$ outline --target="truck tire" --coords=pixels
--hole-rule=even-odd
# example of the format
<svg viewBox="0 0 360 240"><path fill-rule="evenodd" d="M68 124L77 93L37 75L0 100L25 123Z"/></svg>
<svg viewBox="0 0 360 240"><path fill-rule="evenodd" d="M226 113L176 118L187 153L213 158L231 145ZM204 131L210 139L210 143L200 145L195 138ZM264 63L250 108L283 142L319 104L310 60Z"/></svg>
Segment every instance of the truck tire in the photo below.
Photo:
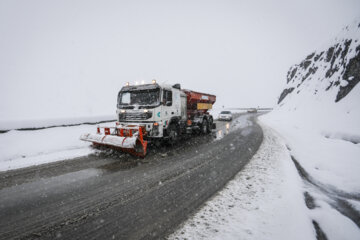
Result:
<svg viewBox="0 0 360 240"><path fill-rule="evenodd" d="M179 135L179 130L176 124L175 123L171 123L168 128L168 144L173 145L178 141Z"/></svg>
<svg viewBox="0 0 360 240"><path fill-rule="evenodd" d="M203 134L207 134L208 133L209 125L207 120L205 119L204 119L201 126L201 133Z"/></svg>
<svg viewBox="0 0 360 240"><path fill-rule="evenodd" d="M214 119L210 118L209 121L207 133L211 133L212 132L213 120Z"/></svg>

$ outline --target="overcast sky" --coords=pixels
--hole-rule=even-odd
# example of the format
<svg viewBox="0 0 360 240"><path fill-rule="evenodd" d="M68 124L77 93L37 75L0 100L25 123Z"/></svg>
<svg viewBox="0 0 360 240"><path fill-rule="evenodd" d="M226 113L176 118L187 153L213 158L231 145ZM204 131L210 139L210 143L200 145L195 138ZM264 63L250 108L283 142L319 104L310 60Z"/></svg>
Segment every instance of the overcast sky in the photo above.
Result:
<svg viewBox="0 0 360 240"><path fill-rule="evenodd" d="M360 1L356 0L246 1L221 0L217 1L172 1L168 0L160 1L119 1L60 0L56 1L42 0L0 0L0 120L91 116L115 113L117 93L125 82L145 81L150 82L154 77L158 82L179 83L185 88L196 90L217 95L217 108L223 105L230 107L273 106L286 82L286 73L290 66L300 61L307 55L336 35L342 27L360 16Z"/></svg>

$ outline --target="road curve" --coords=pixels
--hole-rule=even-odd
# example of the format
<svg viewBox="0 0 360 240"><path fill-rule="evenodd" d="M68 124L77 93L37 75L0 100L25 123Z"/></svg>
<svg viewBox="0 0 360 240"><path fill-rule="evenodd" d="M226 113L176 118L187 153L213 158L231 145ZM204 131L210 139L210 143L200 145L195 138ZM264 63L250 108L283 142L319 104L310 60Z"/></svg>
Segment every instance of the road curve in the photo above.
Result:
<svg viewBox="0 0 360 240"><path fill-rule="evenodd" d="M141 160L128 155L109 151L71 160L0 173L0 239L156 239L165 237L211 196L223 187L236 173L240 171L256 152L262 142L263 132L252 116L241 115L242 121L234 120L232 125L240 124L247 116L250 120L241 126L237 126L221 139L215 139L211 136L202 136L185 139L175 146L159 148L151 151L145 159ZM217 123L224 133L225 123Z"/></svg>

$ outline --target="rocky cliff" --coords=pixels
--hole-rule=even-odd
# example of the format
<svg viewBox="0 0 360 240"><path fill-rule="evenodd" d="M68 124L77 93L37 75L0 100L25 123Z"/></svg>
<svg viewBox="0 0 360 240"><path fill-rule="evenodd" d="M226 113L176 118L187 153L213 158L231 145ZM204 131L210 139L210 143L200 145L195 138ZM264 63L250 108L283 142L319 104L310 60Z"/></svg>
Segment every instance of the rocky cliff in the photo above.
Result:
<svg viewBox="0 0 360 240"><path fill-rule="evenodd" d="M314 52L309 55L301 62L291 67L287 74L287 83L278 100L278 104L282 105L287 104L289 98L295 98L310 97L309 95L327 95L328 101L339 102L349 94L360 81L360 21L355 21L354 23L344 28L336 38L320 50ZM306 94L301 93L306 92Z"/></svg>

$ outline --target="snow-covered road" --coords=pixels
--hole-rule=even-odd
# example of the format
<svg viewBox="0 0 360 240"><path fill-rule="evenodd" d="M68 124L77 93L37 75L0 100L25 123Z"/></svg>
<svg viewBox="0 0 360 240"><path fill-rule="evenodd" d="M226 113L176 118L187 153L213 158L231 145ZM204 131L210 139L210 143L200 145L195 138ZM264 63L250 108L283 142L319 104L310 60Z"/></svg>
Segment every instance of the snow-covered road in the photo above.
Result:
<svg viewBox="0 0 360 240"><path fill-rule="evenodd" d="M221 138L217 139L210 135L195 136L183 140L173 147L164 147L149 151L146 159L138 159L132 156L111 151L93 154L75 159L8 171L0 173L0 215L7 218L0 218L0 239L23 238L33 238L52 239L56 238L107 239L156 239L164 237L210 197L225 185L238 171L242 169L256 152L262 141L262 129L251 119L243 116L230 127L226 121L218 123L219 131L223 134Z"/></svg>

